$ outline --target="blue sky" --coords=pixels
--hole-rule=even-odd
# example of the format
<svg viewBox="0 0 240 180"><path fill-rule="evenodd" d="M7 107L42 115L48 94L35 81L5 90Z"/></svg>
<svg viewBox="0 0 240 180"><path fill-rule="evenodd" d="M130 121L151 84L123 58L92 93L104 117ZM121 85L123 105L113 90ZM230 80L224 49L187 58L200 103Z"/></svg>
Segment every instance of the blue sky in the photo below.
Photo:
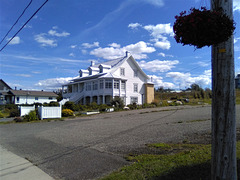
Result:
<svg viewBox="0 0 240 180"><path fill-rule="evenodd" d="M175 42L174 36L172 28L175 19L174 17L184 10L188 10L192 7L199 8L203 5L210 9L210 0L86 0L49 0L45 5L0 54L0 77L13 88L39 90L52 90L60 88L62 84L66 83L71 79L78 76L78 70L88 68L92 59L99 63L105 61L124 56L126 51L129 51L137 61L147 75L152 77L156 87L160 87L176 89L185 89L195 82L204 88L211 88L211 48L207 47L196 50L191 46L183 46ZM0 0L0 38L2 39L31 0ZM0 46L2 48L7 41L28 19L41 5L46 0L33 0L31 4L22 17L7 37ZM240 34L239 25L238 23L234 34L235 60L235 74L240 73ZM233 0L234 6L234 18L235 22L240 22L240 0Z"/></svg>

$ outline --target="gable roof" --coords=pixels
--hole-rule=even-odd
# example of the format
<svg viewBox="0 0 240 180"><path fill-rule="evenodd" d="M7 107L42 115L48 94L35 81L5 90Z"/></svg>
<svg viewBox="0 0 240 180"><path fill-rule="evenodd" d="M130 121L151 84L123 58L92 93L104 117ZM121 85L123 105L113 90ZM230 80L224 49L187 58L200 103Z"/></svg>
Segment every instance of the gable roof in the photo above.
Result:
<svg viewBox="0 0 240 180"><path fill-rule="evenodd" d="M0 78L0 82L2 82L8 89L12 89L10 86L1 79Z"/></svg>
<svg viewBox="0 0 240 180"><path fill-rule="evenodd" d="M129 52L126 52L126 56L112 60L97 64L91 65L93 66L88 67L88 69L90 68L95 69L100 67L98 66L107 66L110 68L107 72L103 73L99 73L94 75L90 75L83 77L79 77L74 79L69 83L67 84L72 84L72 82L84 81L87 80L101 78L116 78L123 79L122 77L114 75L113 74L123 63L129 59L131 60L138 70L146 79L150 79L144 72L138 64L137 62Z"/></svg>
<svg viewBox="0 0 240 180"><path fill-rule="evenodd" d="M17 96L30 96L45 97L55 97L59 96L57 94L53 92L41 91L37 91L21 90L10 90L9 92L14 95Z"/></svg>

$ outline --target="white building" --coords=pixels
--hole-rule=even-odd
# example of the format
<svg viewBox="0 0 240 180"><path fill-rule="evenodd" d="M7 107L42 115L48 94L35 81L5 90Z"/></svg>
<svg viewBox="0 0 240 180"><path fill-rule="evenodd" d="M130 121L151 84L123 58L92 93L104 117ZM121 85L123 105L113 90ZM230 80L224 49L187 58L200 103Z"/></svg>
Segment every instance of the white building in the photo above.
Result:
<svg viewBox="0 0 240 180"><path fill-rule="evenodd" d="M49 102L53 101L57 102L57 99L55 99L59 96L53 92L42 91L38 91L20 90L11 90L7 93L12 97L12 103L15 104L25 104L44 103L51 103Z"/></svg>
<svg viewBox="0 0 240 180"><path fill-rule="evenodd" d="M119 97L123 99L125 105L135 103L140 104L147 103L151 103L154 99L154 86L149 77L145 74L131 54L128 52L126 52L126 57L120 58L110 61L105 62L101 64L95 64L92 60L91 66L86 70L80 70L79 73L80 76L69 83L63 86L63 97L68 100L77 103L84 104L88 104L94 102L101 104L109 104L111 100L115 97Z"/></svg>

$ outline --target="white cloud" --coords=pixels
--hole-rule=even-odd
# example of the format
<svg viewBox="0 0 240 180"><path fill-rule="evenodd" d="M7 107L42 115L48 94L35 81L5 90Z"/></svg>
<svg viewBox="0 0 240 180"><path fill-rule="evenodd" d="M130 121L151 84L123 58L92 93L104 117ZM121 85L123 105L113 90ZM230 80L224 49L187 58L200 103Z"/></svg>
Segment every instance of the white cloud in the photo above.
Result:
<svg viewBox="0 0 240 180"><path fill-rule="evenodd" d="M35 86L40 87L43 89L52 89L50 90L61 88L62 85L65 84L70 83L68 82L74 78L72 77L69 77L65 78L53 78L42 80L40 80L37 84L36 82Z"/></svg>
<svg viewBox="0 0 240 180"><path fill-rule="evenodd" d="M59 33L55 30L49 30L48 33L49 35L59 37L66 37L70 35L70 33L63 31L65 32Z"/></svg>
<svg viewBox="0 0 240 180"><path fill-rule="evenodd" d="M118 46L112 47L114 46L102 48L100 47L91 51L90 54L99 57L110 60L113 59L117 58L122 57L124 56L126 51L128 51L133 55L135 59L143 59L147 58L146 52L147 53L151 53L155 51L156 51L154 47L149 47L146 42L140 41L139 42L135 44L131 44L121 48Z"/></svg>
<svg viewBox="0 0 240 180"><path fill-rule="evenodd" d="M35 41L36 41L42 45L40 46L45 46L56 47L57 45L57 44L56 40L47 38L45 36L47 35L44 33L39 34L34 36Z"/></svg>
<svg viewBox="0 0 240 180"><path fill-rule="evenodd" d="M240 1L238 0L233 0L233 11L239 11L240 13Z"/></svg>
<svg viewBox="0 0 240 180"><path fill-rule="evenodd" d="M29 74L16 74L16 76L27 77L31 77L31 75Z"/></svg>
<svg viewBox="0 0 240 180"><path fill-rule="evenodd" d="M142 26L141 24L137 23L132 23L127 27L131 27L129 28L134 29L138 27L141 27L150 33L151 38L150 41L154 42L154 46L158 48L160 48L166 50L170 49L171 46L170 41L169 42L167 36L174 36L173 29L173 27L169 24L171 23L165 24L150 25Z"/></svg>
<svg viewBox="0 0 240 180"><path fill-rule="evenodd" d="M86 55L88 52L87 50L83 49L81 50L82 54Z"/></svg>
<svg viewBox="0 0 240 180"><path fill-rule="evenodd" d="M121 47L121 45L116 43L111 43L113 44L109 44L110 47L119 48Z"/></svg>
<svg viewBox="0 0 240 180"><path fill-rule="evenodd" d="M136 28L143 26L141 24L137 23L131 23L127 26L132 29L138 29Z"/></svg>
<svg viewBox="0 0 240 180"><path fill-rule="evenodd" d="M202 67L205 67L210 66L210 62L198 61L196 64Z"/></svg>
<svg viewBox="0 0 240 180"><path fill-rule="evenodd" d="M189 73L174 72L170 72L166 74L166 77L173 78L173 80L175 84L179 84L181 88L191 87L189 86L194 83L195 83L203 87L204 86L210 86L211 84L211 70L205 70L202 75L201 75L194 77Z"/></svg>
<svg viewBox="0 0 240 180"><path fill-rule="evenodd" d="M74 53L70 53L69 56L71 57L75 57L75 54Z"/></svg>
<svg viewBox="0 0 240 180"><path fill-rule="evenodd" d="M234 38L234 44L238 42L240 39L240 37L236 38Z"/></svg>
<svg viewBox="0 0 240 180"><path fill-rule="evenodd" d="M48 33L41 33L37 35L34 36L35 41L36 41L42 45L40 46L46 46L55 47L59 44L57 44L57 39L55 39L49 38L53 36L54 37L66 37L70 35L70 33L66 32L59 33L56 31L58 28L57 26L53 26L51 30L48 31Z"/></svg>
<svg viewBox="0 0 240 180"><path fill-rule="evenodd" d="M167 40L163 41L157 41L154 45L154 46L162 49L166 49L166 50L170 49L171 45L169 41Z"/></svg>
<svg viewBox="0 0 240 180"><path fill-rule="evenodd" d="M159 61L161 60L152 60L154 61L145 62L147 61L142 61L139 63L140 67L151 72L165 72L169 71L176 66L179 62L178 60L168 61L170 60Z"/></svg>
<svg viewBox="0 0 240 180"><path fill-rule="evenodd" d="M10 41L9 45L13 45L20 44L20 38L21 37L17 36L15 37ZM6 40L9 41L11 39Z"/></svg>
<svg viewBox="0 0 240 180"><path fill-rule="evenodd" d="M170 23L166 24L158 24L154 26L155 25L147 25L143 27L146 30L150 32L152 37L157 39L161 38L161 40L164 36L162 35L169 35L173 36L174 35L173 32L173 28L170 24Z"/></svg>
<svg viewBox="0 0 240 180"><path fill-rule="evenodd" d="M163 87L165 89L169 89L167 88L172 89L176 88L175 87L175 84L174 84L170 82L164 82L162 77L154 75L147 75L150 77L150 79L151 77L154 84L155 89L157 87Z"/></svg>
<svg viewBox="0 0 240 180"><path fill-rule="evenodd" d="M74 49L78 46L76 45L71 45L70 47L73 49Z"/></svg>
<svg viewBox="0 0 240 180"><path fill-rule="evenodd" d="M82 43L83 48L92 48L99 47L99 42L93 42L93 44L87 43Z"/></svg>
<svg viewBox="0 0 240 180"><path fill-rule="evenodd" d="M164 6L164 1L162 0L141 0L152 5L160 7Z"/></svg>
<svg viewBox="0 0 240 180"><path fill-rule="evenodd" d="M163 52L159 53L158 52L158 56L167 57L175 57L172 55L163 53Z"/></svg>
<svg viewBox="0 0 240 180"><path fill-rule="evenodd" d="M153 47L149 47L144 41L139 41L139 42L135 44L131 44L127 46L126 46L122 48L126 50L124 51L128 51L133 54L133 56L137 59L142 59L147 58L147 55L142 53L151 53L156 51L157 50Z"/></svg>
<svg viewBox="0 0 240 180"><path fill-rule="evenodd" d="M99 48L93 50L89 53L92 55L103 58L109 60L115 59L123 56L125 53L123 49L111 47L107 47L103 48L99 47Z"/></svg>

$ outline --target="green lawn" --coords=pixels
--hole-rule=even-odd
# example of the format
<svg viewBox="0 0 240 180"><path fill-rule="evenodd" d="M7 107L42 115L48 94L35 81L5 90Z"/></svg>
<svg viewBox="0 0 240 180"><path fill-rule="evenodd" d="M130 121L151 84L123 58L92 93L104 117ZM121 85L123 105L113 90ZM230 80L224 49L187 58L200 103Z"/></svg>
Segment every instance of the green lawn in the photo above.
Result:
<svg viewBox="0 0 240 180"><path fill-rule="evenodd" d="M105 177L101 179L105 180L127 180L155 179L168 180L178 180L183 179L200 180L211 179L211 167L210 163L211 159L211 145L180 144L167 144L162 143L156 144L148 145L148 148L156 148L158 153L154 154L130 155L126 158L131 162L131 165L126 166L117 171L112 173ZM237 144L237 149L238 165L240 165L240 141ZM238 177L240 174L240 172L238 172Z"/></svg>

